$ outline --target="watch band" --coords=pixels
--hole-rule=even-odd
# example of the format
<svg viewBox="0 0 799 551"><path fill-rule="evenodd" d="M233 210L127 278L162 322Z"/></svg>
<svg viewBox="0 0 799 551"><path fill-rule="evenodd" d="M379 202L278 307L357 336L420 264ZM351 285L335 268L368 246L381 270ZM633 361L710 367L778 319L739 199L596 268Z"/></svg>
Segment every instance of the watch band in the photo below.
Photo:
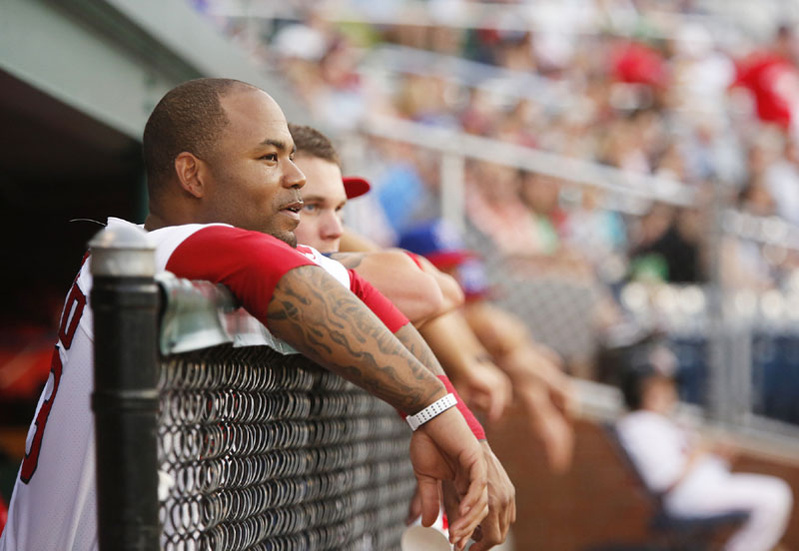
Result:
<svg viewBox="0 0 799 551"><path fill-rule="evenodd" d="M426 407L414 415L407 415L406 420L414 432L420 426L434 418L445 411L457 405L457 401L455 397L452 393L448 394Z"/></svg>

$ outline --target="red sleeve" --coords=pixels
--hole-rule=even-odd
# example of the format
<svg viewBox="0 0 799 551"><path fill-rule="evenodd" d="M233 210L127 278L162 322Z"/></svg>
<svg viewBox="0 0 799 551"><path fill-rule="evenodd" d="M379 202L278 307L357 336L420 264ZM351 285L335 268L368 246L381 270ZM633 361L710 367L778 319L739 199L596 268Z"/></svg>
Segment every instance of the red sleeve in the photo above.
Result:
<svg viewBox="0 0 799 551"><path fill-rule="evenodd" d="M353 270L349 268L350 280L350 290L355 294L376 314L392 333L396 333L400 328L409 323L408 318L403 315L391 302L368 282Z"/></svg>
<svg viewBox="0 0 799 551"><path fill-rule="evenodd" d="M418 267L420 270L424 271L424 268L417 254L409 251L404 251Z"/></svg>
<svg viewBox="0 0 799 551"><path fill-rule="evenodd" d="M277 283L284 274L296 267L315 264L287 244L274 237L262 233L224 226L210 226L194 233L180 244L171 255L166 265L167 270L182 278L207 280L226 285L249 313L267 326L267 309Z"/></svg>

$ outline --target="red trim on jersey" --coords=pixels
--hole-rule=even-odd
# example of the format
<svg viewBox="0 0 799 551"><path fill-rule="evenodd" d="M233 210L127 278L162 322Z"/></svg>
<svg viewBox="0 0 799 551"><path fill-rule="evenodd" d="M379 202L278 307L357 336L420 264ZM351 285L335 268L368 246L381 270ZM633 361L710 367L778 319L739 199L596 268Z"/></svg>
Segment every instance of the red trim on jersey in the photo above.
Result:
<svg viewBox="0 0 799 551"><path fill-rule="evenodd" d="M8 511L6 503L3 499L2 495L0 495L0 535L1 537L8 518Z"/></svg>
<svg viewBox="0 0 799 551"><path fill-rule="evenodd" d="M392 334L396 332L410 321L397 309L395 305L354 270L349 269L350 279L350 290L360 298L381 320L388 328Z"/></svg>
<svg viewBox="0 0 799 551"><path fill-rule="evenodd" d="M65 349L70 349L75 334L82 316L86 303L86 298L75 281L66 300L59 327L58 335Z"/></svg>
<svg viewBox="0 0 799 551"><path fill-rule="evenodd" d="M408 251L404 251L414 262L418 267L420 270L424 271L424 269L419 258L419 257L420 256L415 253Z"/></svg>
<svg viewBox="0 0 799 551"><path fill-rule="evenodd" d="M313 255L315 256L314 250L307 246L303 245L297 245L296 250L306 255Z"/></svg>
<svg viewBox="0 0 799 551"><path fill-rule="evenodd" d="M38 466L38 462L45 428L57 393L59 389L60 381L63 370L63 366L58 345L56 346L53 353L51 367L51 371L53 375L53 386L49 398L43 401L35 420L36 429L31 443L30 450L26 453L20 469L19 476L20 480L25 484L29 483Z"/></svg>
<svg viewBox="0 0 799 551"><path fill-rule="evenodd" d="M274 237L258 232L225 226L211 226L202 229L191 235L178 246L167 261L166 269L181 278L208 280L226 285L249 313L267 326L267 310L275 288L281 277L294 268L307 265L316 266L313 262L287 244Z"/></svg>
<svg viewBox="0 0 799 551"><path fill-rule="evenodd" d="M457 406L456 406L463 416L474 435L479 440L485 440L486 438L485 432L482 426L471 411L462 400L457 391L446 375L439 375L438 377L444 384L448 392L453 393L457 400Z"/></svg>

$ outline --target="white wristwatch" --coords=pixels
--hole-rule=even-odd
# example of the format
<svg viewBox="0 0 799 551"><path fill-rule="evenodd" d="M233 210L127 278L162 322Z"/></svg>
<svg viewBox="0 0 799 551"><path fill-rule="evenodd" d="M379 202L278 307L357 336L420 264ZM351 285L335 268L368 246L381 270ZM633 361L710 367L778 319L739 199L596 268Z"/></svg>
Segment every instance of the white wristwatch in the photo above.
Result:
<svg viewBox="0 0 799 551"><path fill-rule="evenodd" d="M453 394L449 393L435 402L425 408L414 415L407 415L406 420L414 432L420 426L434 418L445 411L457 405L457 400Z"/></svg>

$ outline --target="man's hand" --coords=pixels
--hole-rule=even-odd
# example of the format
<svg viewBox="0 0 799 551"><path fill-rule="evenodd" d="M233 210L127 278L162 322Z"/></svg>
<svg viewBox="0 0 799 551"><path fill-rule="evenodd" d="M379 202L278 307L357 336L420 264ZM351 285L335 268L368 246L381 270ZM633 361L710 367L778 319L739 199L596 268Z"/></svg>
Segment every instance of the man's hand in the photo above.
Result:
<svg viewBox="0 0 799 551"><path fill-rule="evenodd" d="M487 414L489 421L496 421L501 415L512 399L512 390L510 380L491 360L487 352L481 345L459 312L451 312L429 321L420 331L426 341L467 404L474 406Z"/></svg>
<svg viewBox="0 0 799 551"><path fill-rule="evenodd" d="M563 473L571 467L574 445L574 429L562 412L552 402L546 388L532 381L513 387L525 412L531 430L542 442L550 468L556 473Z"/></svg>
<svg viewBox="0 0 799 551"><path fill-rule="evenodd" d="M489 422L495 422L500 419L507 407L512 403L513 391L510 379L490 360L475 360L469 364L469 368L452 375L452 380L462 398L469 405L486 414Z"/></svg>
<svg viewBox="0 0 799 551"><path fill-rule="evenodd" d="M729 463L732 463L740 457L741 453L740 447L736 445L734 441L727 436L723 435L715 435L707 440L707 448L709 452L714 454Z"/></svg>
<svg viewBox="0 0 799 551"><path fill-rule="evenodd" d="M452 481L457 505L456 509L458 517L449 524L450 540L459 550L464 548L470 537L489 512L487 469L485 454L458 410L451 408L423 425L413 434L410 447L410 455L418 485L418 492L421 503L422 521L423 526L431 526L438 516L440 508L439 481Z"/></svg>
<svg viewBox="0 0 799 551"><path fill-rule="evenodd" d="M469 551L485 551L505 541L511 524L516 521L515 488L504 469L486 441L481 441L481 445L488 468L488 498L489 512L472 537L476 542ZM451 484L446 482L442 485L445 506L450 523L458 518L457 508L452 505L456 503L454 499L454 489Z"/></svg>

